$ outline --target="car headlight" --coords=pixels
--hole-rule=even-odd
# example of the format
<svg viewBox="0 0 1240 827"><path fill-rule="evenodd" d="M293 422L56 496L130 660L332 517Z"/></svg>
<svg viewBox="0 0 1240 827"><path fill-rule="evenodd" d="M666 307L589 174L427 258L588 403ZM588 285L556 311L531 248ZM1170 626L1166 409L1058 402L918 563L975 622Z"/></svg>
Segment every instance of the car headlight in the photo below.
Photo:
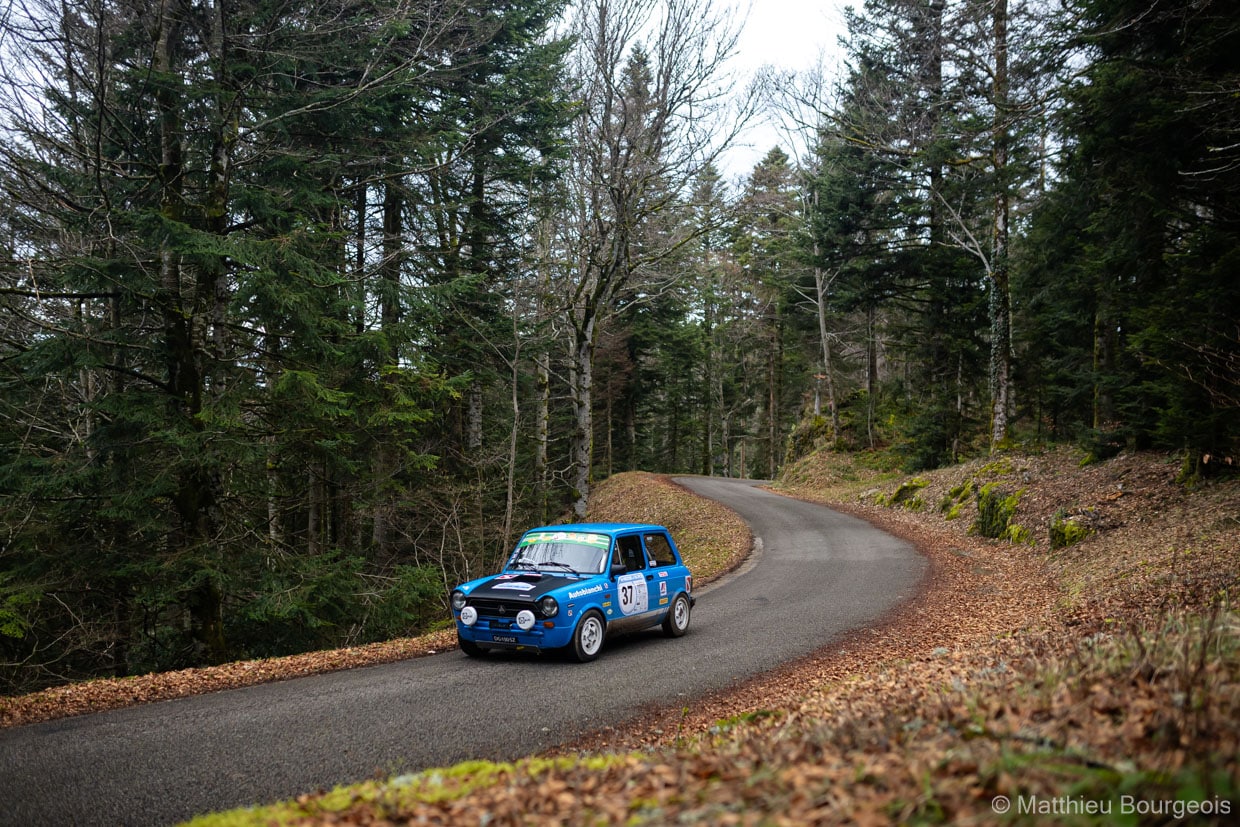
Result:
<svg viewBox="0 0 1240 827"><path fill-rule="evenodd" d="M459 590L453 590L450 597L451 606L455 611L459 611L465 607L467 597L465 593Z"/></svg>
<svg viewBox="0 0 1240 827"><path fill-rule="evenodd" d="M531 630L535 624L535 617L532 611L527 609L519 611L516 617L516 622L519 628L525 631Z"/></svg>
<svg viewBox="0 0 1240 827"><path fill-rule="evenodd" d="M478 614L476 609L471 606L465 606L461 611L460 616L461 621L466 627L471 627L478 621Z"/></svg>
<svg viewBox="0 0 1240 827"><path fill-rule="evenodd" d="M559 610L558 603L554 597L546 596L539 601L539 607L544 617L550 618L556 616Z"/></svg>

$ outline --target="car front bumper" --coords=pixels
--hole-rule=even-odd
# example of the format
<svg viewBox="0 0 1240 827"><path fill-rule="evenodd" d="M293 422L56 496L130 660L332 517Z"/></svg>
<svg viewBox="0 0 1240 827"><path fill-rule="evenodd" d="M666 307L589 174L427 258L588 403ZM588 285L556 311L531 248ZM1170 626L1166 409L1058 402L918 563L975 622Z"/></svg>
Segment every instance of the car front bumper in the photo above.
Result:
<svg viewBox="0 0 1240 827"><path fill-rule="evenodd" d="M572 626L561 626L557 624L549 628L540 623L528 631L520 629L516 624L505 621L497 621L483 616L472 626L467 626L461 622L458 614L456 620L457 631L461 639L486 647L499 648L545 650L563 648L571 642L573 631Z"/></svg>

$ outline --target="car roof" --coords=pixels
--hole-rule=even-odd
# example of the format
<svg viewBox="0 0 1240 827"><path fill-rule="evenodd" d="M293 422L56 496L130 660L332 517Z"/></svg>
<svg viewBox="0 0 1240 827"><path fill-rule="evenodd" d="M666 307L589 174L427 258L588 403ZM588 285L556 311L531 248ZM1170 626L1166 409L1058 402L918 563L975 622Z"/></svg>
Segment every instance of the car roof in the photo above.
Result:
<svg viewBox="0 0 1240 827"><path fill-rule="evenodd" d="M552 525L529 529L526 533L560 531L604 534L613 537L635 531L666 531L665 526L642 523L591 522L593 523L580 523Z"/></svg>

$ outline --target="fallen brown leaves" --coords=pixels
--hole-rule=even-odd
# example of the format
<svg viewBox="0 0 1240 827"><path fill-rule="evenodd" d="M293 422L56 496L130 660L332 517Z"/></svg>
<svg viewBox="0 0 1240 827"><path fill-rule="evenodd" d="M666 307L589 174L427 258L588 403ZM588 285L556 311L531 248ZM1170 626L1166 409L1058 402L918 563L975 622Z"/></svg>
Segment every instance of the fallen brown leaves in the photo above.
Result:
<svg viewBox="0 0 1240 827"><path fill-rule="evenodd" d="M237 662L215 666L113 679L102 679L56 687L16 697L0 697L0 727L27 724L80 714L97 712L157 701L364 666L398 661L456 648L455 630L444 630L421 636L337 650L313 652L273 659Z"/></svg>

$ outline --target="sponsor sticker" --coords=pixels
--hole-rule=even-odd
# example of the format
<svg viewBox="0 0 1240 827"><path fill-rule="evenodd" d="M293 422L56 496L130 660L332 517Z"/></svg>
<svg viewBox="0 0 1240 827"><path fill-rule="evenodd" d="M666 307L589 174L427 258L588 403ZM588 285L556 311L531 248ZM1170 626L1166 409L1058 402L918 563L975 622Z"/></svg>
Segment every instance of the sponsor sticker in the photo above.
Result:
<svg viewBox="0 0 1240 827"><path fill-rule="evenodd" d="M605 535L577 532L535 532L524 536L518 544L518 548L541 543L571 543L606 548L610 546L610 538Z"/></svg>
<svg viewBox="0 0 1240 827"><path fill-rule="evenodd" d="M573 590L568 593L568 597L571 599L577 599L586 596L603 592L606 588L600 584L594 584L596 585L581 589Z"/></svg>
<svg viewBox="0 0 1240 827"><path fill-rule="evenodd" d="M493 588L497 590L509 590L525 592L532 590L536 587L533 584L513 582L496 583Z"/></svg>

